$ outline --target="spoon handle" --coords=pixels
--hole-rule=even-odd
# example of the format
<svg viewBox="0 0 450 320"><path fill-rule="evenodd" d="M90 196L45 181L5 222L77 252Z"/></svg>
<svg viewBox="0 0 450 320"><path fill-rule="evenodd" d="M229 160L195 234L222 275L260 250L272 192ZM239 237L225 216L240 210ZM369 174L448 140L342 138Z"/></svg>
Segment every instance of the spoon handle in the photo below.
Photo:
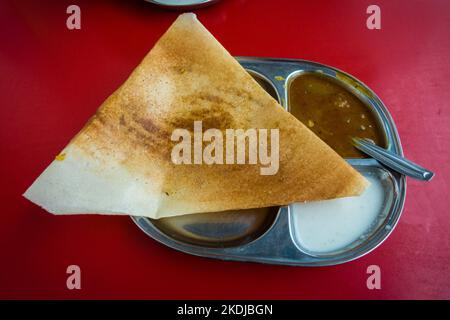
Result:
<svg viewBox="0 0 450 320"><path fill-rule="evenodd" d="M403 157L388 151L387 150L376 145L368 139L358 138L353 138L353 143L355 147L377 160L388 167L400 173L413 178L420 180L426 181L430 181L433 177L434 173L422 167Z"/></svg>

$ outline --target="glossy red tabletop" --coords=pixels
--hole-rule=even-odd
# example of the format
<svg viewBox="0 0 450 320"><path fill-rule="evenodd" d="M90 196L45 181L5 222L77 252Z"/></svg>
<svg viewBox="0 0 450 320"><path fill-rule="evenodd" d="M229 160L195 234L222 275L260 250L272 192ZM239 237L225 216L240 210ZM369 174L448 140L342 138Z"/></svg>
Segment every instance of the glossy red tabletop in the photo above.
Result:
<svg viewBox="0 0 450 320"><path fill-rule="evenodd" d="M0 298L233 298L283 299L312 298L450 298L450 185L449 181L450 147L450 1L386 0L319 0L313 1L223 0L213 6L195 11L202 22L233 55L308 59L333 66L352 74L370 86L387 105L395 121L407 156L437 173L430 184L409 180L405 209L396 230L378 249L359 260L333 267L308 268L229 262L196 257L177 252L157 243L140 231L128 217L96 216L53 216L21 197L25 190L78 131L107 96L120 85L179 13L165 10L140 0L92 1L26 1L0 0L0 188ZM368 30L366 8L373 3L381 7L381 30ZM66 9L72 3L81 7L81 30L68 30ZM68 290L66 268L73 263L81 268L81 290ZM367 269L371 264L381 267L381 290L369 290L366 285Z"/></svg>

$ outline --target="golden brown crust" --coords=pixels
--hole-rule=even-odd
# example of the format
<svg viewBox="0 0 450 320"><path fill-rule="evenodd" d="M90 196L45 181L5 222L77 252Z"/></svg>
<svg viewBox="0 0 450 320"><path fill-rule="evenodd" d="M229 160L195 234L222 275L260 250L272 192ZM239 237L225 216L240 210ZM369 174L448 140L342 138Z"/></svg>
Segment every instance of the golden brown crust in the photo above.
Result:
<svg viewBox="0 0 450 320"><path fill-rule="evenodd" d="M285 110L253 80L251 76L243 69L192 15L186 14L179 17L121 87L105 101L94 116L72 142L84 152L86 156L102 161L117 161L134 175L150 182L163 176L163 185L160 215L215 211L284 205L293 202L319 200L358 195L365 189L367 181L307 128ZM272 176L261 176L257 165L175 165L171 162L170 155L174 143L169 139L174 128L192 129L194 120L203 120L203 129L214 128L221 129L280 128L280 165L278 173Z"/></svg>

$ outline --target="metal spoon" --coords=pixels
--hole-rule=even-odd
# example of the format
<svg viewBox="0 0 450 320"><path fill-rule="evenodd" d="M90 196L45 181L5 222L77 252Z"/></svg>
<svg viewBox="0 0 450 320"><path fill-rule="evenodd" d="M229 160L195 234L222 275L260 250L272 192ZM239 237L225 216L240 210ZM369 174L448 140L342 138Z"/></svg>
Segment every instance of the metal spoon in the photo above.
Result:
<svg viewBox="0 0 450 320"><path fill-rule="evenodd" d="M410 161L403 157L393 153L389 151L374 144L370 139L362 138L352 138L353 144L356 148L369 155L383 164L397 172L416 179L425 181L429 181L434 177L434 173Z"/></svg>

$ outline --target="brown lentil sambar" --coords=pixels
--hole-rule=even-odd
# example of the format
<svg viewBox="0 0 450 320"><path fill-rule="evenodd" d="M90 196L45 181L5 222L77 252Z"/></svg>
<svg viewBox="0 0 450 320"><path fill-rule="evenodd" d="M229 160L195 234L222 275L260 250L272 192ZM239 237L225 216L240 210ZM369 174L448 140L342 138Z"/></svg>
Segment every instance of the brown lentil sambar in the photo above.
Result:
<svg viewBox="0 0 450 320"><path fill-rule="evenodd" d="M377 119L367 105L363 103L360 99L347 88L328 76L318 73L305 73L299 75L291 81L289 89L289 104L290 112L340 155L347 158L364 158L366 156L352 145L351 138L355 137L368 138L374 141L377 145L385 147L385 138L383 132Z"/></svg>

